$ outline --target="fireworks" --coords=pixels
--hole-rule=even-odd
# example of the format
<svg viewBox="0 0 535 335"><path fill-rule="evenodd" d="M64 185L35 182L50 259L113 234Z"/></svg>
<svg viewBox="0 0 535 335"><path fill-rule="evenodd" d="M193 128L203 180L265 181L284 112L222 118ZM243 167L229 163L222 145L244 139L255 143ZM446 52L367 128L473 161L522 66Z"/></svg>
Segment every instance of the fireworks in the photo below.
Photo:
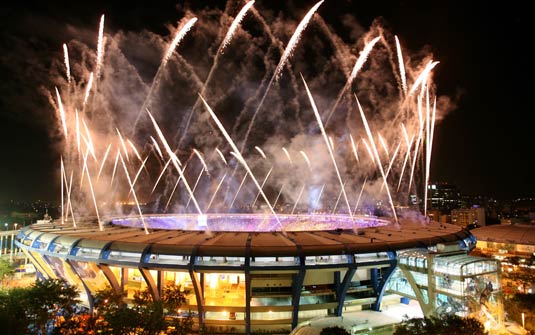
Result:
<svg viewBox="0 0 535 335"><path fill-rule="evenodd" d="M429 57L417 61L402 51L398 38L375 26L358 40L360 53L351 56L351 51L321 19L321 0L315 4L298 23L288 23L285 28L292 27L294 33L279 37L281 22L268 22L250 0L236 13L225 13L234 20L227 26L216 27L203 12L182 18L173 38L147 38L146 42L161 53L148 84L128 53L120 47L128 42L128 35L121 35L122 40L109 31L104 34L104 14L100 21L94 65L68 57L67 45L63 44L66 85L55 87L55 99L51 99L64 140L61 167L62 222L76 221L76 217L95 215L102 230L105 218L125 214L139 217L147 234L151 230L144 220L144 214L160 212L203 215L210 212L255 211L270 215L278 223L281 213L319 212L346 215L351 222L357 214L373 214L378 208L372 204L387 200L389 207L380 208L381 214L390 216L397 222L396 207L408 205L408 194L419 194L426 202L435 122L440 112L431 73L438 63ZM331 43L337 54L333 56L311 44L318 40ZM186 36L194 47L198 47L197 58L191 56L196 50L176 49ZM380 59L396 59L386 68ZM133 203L132 209L120 208L119 203ZM232 41L237 32L245 45ZM82 43L71 43L69 49L79 48ZM319 29L306 29L318 23ZM72 178L81 181L73 186Z"/></svg>

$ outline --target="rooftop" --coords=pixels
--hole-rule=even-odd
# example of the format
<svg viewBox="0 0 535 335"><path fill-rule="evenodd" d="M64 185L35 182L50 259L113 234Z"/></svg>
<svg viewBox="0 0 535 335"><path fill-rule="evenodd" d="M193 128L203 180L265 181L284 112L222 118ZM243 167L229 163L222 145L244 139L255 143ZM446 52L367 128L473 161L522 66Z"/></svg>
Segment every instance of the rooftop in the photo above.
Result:
<svg viewBox="0 0 535 335"><path fill-rule="evenodd" d="M522 244L535 245L535 225L517 224L512 225L494 225L478 228L471 231L471 232L478 240L485 241Z"/></svg>
<svg viewBox="0 0 535 335"><path fill-rule="evenodd" d="M325 230L313 229L305 231L259 231L223 231L150 229L147 235L142 227L133 227L111 224L106 224L101 232L98 225L92 222L78 222L76 228L69 224L62 225L57 221L51 223L37 224L25 228L19 237L23 235L46 244L53 240L67 247L75 243L79 245L103 245L111 242L110 249L141 251L150 245L151 252L181 255L191 255L193 251L200 256L242 256L247 252L251 256L284 256L368 253L432 246L440 243L455 242L471 236L470 232L458 226L433 222L428 223L401 219L399 224L392 224L366 228Z"/></svg>

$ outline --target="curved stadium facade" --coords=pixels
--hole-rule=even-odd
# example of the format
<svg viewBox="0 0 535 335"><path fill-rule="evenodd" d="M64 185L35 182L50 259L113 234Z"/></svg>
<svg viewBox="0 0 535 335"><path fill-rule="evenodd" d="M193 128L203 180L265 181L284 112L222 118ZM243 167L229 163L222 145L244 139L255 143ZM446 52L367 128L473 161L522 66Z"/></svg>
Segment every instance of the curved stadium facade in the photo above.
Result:
<svg viewBox="0 0 535 335"><path fill-rule="evenodd" d="M345 312L365 309L380 310L387 294L405 292L393 283L401 255L410 255L414 250L436 255L452 250L463 256L476 245L474 237L461 227L436 222L422 223L402 219L399 224L392 224L389 220L370 217L349 217L341 215L281 215L276 219L269 215L235 214L205 216L171 215L146 216L144 220L150 230L147 235L139 218L117 218L108 220L102 231L89 219L74 226L55 222L35 224L22 230L18 236L17 243L32 261L42 276L50 278L63 278L82 289L84 302L92 307L92 293L109 286L119 292L124 291L130 299L137 290L149 289L155 299L159 298L165 285L179 285L187 291L187 302L177 313L192 313L197 324L208 328L234 330L249 333L259 330L291 330L301 322L324 315L341 315ZM404 257L401 263L409 264L412 256Z"/></svg>

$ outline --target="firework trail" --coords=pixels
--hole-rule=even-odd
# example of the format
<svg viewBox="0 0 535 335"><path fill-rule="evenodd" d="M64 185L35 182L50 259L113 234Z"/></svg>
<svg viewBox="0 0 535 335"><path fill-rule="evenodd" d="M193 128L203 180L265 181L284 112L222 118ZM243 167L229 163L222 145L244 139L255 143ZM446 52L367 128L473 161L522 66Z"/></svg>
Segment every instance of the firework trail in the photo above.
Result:
<svg viewBox="0 0 535 335"><path fill-rule="evenodd" d="M70 209L73 222L73 227L75 228L77 227L73 209L72 206L71 195L73 176L73 172L71 171L70 177L67 190L67 209ZM66 220L68 220L68 214L66 217ZM66 179L65 182L66 184Z"/></svg>
<svg viewBox="0 0 535 335"><path fill-rule="evenodd" d="M300 152L308 166L309 170L311 170L311 163L308 156L306 154L302 149Z"/></svg>
<svg viewBox="0 0 535 335"><path fill-rule="evenodd" d="M393 154L391 159L390 160L388 167L385 173L386 178L388 179L389 174L401 146L401 140L396 147ZM382 184L380 190L381 193L384 187L384 184Z"/></svg>
<svg viewBox="0 0 535 335"><path fill-rule="evenodd" d="M343 191L341 191L345 188L345 184L347 183L344 183L342 187L342 188L339 193L336 201L331 214L334 215L336 212L337 207L340 199L342 195Z"/></svg>
<svg viewBox="0 0 535 335"><path fill-rule="evenodd" d="M100 176L107 158L112 144L110 143L107 147L107 148L103 157L100 168L99 169L97 176L97 181L99 180Z"/></svg>
<svg viewBox="0 0 535 335"><path fill-rule="evenodd" d="M207 173L209 175L208 167L207 166L201 154L197 149L193 149L194 154L198 157L204 169Z"/></svg>
<svg viewBox="0 0 535 335"><path fill-rule="evenodd" d="M172 190L170 194L167 202L164 209L164 212L167 212L168 206L169 206L175 192L180 182L180 178L177 178L177 179ZM191 195L189 198L190 199L192 199ZM192 193L193 195L193 190Z"/></svg>
<svg viewBox="0 0 535 335"><path fill-rule="evenodd" d="M175 50L179 44L195 23L198 18L194 17L189 20L186 23L182 28L178 30L174 38L170 44L159 67L150 87L145 99L133 125L134 132L143 112L149 107L154 89L159 81L162 72Z"/></svg>
<svg viewBox="0 0 535 335"><path fill-rule="evenodd" d="M200 96L206 108L218 126L220 130L223 134L227 141L231 146L233 150L232 154L237 158L244 167L248 173L251 177L257 188L260 192L266 203L270 209L276 220L280 228L282 228L282 225L278 217L270 203L252 172L236 146L223 126L211 108L207 103L202 96Z"/></svg>
<svg viewBox="0 0 535 335"><path fill-rule="evenodd" d="M312 17L319 7L319 6L325 1L321 0L312 7L299 24L297 28L291 38L286 49L285 50L275 70L274 76L275 80L279 79L281 75L282 69L289 58L293 52L294 49L299 41L301 35L304 30L308 24Z"/></svg>
<svg viewBox="0 0 535 335"><path fill-rule="evenodd" d="M66 140L68 136L68 134L67 125L65 112L64 107L62 103L61 97L57 87L55 89L57 98L57 102L58 104L60 117L63 128L64 133Z"/></svg>
<svg viewBox="0 0 535 335"><path fill-rule="evenodd" d="M169 46L163 59L161 66L162 68L166 66L167 63L173 54L176 48L198 19L195 17L189 20L183 27L183 28L179 30Z"/></svg>
<svg viewBox="0 0 535 335"><path fill-rule="evenodd" d="M60 171L61 187L61 223L63 226L64 222L64 216L65 218L64 209L64 181L65 169L62 155L60 158L61 167Z"/></svg>
<svg viewBox="0 0 535 335"><path fill-rule="evenodd" d="M227 173L225 173L218 184L216 189L213 195L210 200L209 204L208 204L206 209L205 212L208 212L209 208L210 209L214 199L218 192L222 184L226 177Z"/></svg>
<svg viewBox="0 0 535 335"><path fill-rule="evenodd" d="M258 88L252 96L246 101L245 106L237 117L231 132L235 133L240 125L242 124L242 120L249 106L259 99L262 88L266 87L269 78L266 71L266 75L264 75ZM282 54L284 53L284 49L278 39L273 34L271 27L267 24L265 20L256 9L252 6L251 12L255 17L261 25L263 30L268 36L271 42L271 45L275 46L280 52ZM292 104L295 104L297 106L296 111L296 118L297 124L302 132L304 129L299 117L299 99L293 99ZM298 85L296 79L294 75L289 75L291 86L296 93L298 90Z"/></svg>
<svg viewBox="0 0 535 335"><path fill-rule="evenodd" d="M375 163L375 158L369 144L367 143L366 139L362 138L362 143L363 141L364 145L366 148L372 162Z"/></svg>
<svg viewBox="0 0 535 335"><path fill-rule="evenodd" d="M134 186L130 178L128 170L124 160L120 154L119 154L122 165L129 184L130 185L130 189L135 201L139 213L140 219L142 222L145 232L145 234L149 234L148 228L143 216L136 193L134 189Z"/></svg>
<svg viewBox="0 0 535 335"><path fill-rule="evenodd" d="M86 148L85 153L82 160L83 161L81 170L80 179L80 185L79 183L80 190L82 189L84 177L85 175L84 171L87 164L87 160L89 153L89 148Z"/></svg>
<svg viewBox="0 0 535 335"><path fill-rule="evenodd" d="M97 51L97 55L96 74L96 78L99 79L100 78L102 65L104 50L104 40L103 36L104 28L104 19L105 17L103 13L100 20L98 38Z"/></svg>
<svg viewBox="0 0 535 335"><path fill-rule="evenodd" d="M159 182L163 175L167 169L172 160L172 158L169 158L166 163L162 169L161 174L160 172L159 176L156 181L151 191L151 195L153 193Z"/></svg>
<svg viewBox="0 0 535 335"><path fill-rule="evenodd" d="M410 140L408 140L408 136L407 134L406 142L407 146L407 150L401 170L398 184L397 189L398 192L401 185L402 180L406 165L410 157L411 150L414 139L414 135L412 135Z"/></svg>
<svg viewBox="0 0 535 335"><path fill-rule="evenodd" d="M411 172L409 180L408 190L410 191L412 184L415 168L417 161L417 157L419 150L419 146L422 139L423 132L424 128L424 124L421 106L421 96L418 96L418 100L417 105L418 107L419 125L418 135L415 144L414 156L412 162Z"/></svg>
<svg viewBox="0 0 535 335"><path fill-rule="evenodd" d="M128 162L129 162L129 157L127 148L122 136L118 128L116 128L117 133L122 147L123 151Z"/></svg>
<svg viewBox="0 0 535 335"><path fill-rule="evenodd" d="M427 215L427 196L428 188L430 173L430 167L432 151L432 147L434 132L434 128L436 112L436 97L435 97L431 119L430 125L428 121L428 127L430 127L428 134L427 142L428 144L426 152L427 152L426 157L426 167L425 194L424 211L424 215ZM429 105L428 108L429 110Z"/></svg>
<svg viewBox="0 0 535 335"><path fill-rule="evenodd" d="M284 189L285 184L283 184L280 189L272 206L275 207L277 203L277 202L280 197L282 193L283 187Z"/></svg>
<svg viewBox="0 0 535 335"><path fill-rule="evenodd" d="M344 189L342 180L334 155L331 145L329 144L329 140L327 136L321 120L321 117L317 108L315 102L303 76L301 75L302 80L305 86L306 91L313 109L315 115L324 139L333 163L339 182L342 187L343 194L345 199L348 210L349 215L351 216L351 220L353 220L351 210L345 189Z"/></svg>
<svg viewBox="0 0 535 335"><path fill-rule="evenodd" d="M117 148L116 158L115 159L114 166L112 172L110 183L110 187L113 183L116 172L119 159L120 151L120 150L121 149Z"/></svg>
<svg viewBox="0 0 535 335"><path fill-rule="evenodd" d="M377 165L380 171L383 178L384 183L390 202L396 224L398 223L398 219L390 192L387 182L386 177L375 143L366 118L363 111L358 99L355 94L355 97L361 117L363 121L369 140L372 145L373 152L375 155L377 161Z"/></svg>
<svg viewBox="0 0 535 335"><path fill-rule="evenodd" d="M214 150L217 152L221 159L223 161L226 166L227 164L227 162L222 152L217 148Z"/></svg>
<svg viewBox="0 0 535 335"><path fill-rule="evenodd" d="M402 89L406 97L407 93L407 89L406 76L404 63L402 53L402 51L399 40L397 36L395 36L396 45L398 61L400 74L402 85Z"/></svg>
<svg viewBox="0 0 535 335"><path fill-rule="evenodd" d="M357 163L361 162L359 160L359 157L357 151L357 147L351 134L349 134L352 148L352 151L354 155L357 162Z"/></svg>
<svg viewBox="0 0 535 335"><path fill-rule="evenodd" d="M99 225L99 230L102 231L104 230L102 222L100 219L100 215L99 212L96 198L92 182L89 170L87 165L84 165L87 176L88 182L94 205L97 218ZM87 151L86 153L86 158L87 156Z"/></svg>
<svg viewBox="0 0 535 335"><path fill-rule="evenodd" d="M95 150L93 143L92 137L88 127L84 119L82 119L82 125L84 126L85 134L86 132L86 137L83 137L85 140L86 145L94 160L97 161Z"/></svg>
<svg viewBox="0 0 535 335"><path fill-rule="evenodd" d="M302 188L301 188L297 198L292 209L291 214L293 215L296 208L299 202L305 187L305 184L303 184Z"/></svg>
<svg viewBox="0 0 535 335"><path fill-rule="evenodd" d="M317 198L316 199L315 203L312 209L313 212L316 211L320 201L320 199L322 195L324 190L325 184L323 184L321 188Z"/></svg>
<svg viewBox="0 0 535 335"><path fill-rule="evenodd" d="M150 138L159 155L162 160L164 159L163 154L157 142L154 138L155 137L150 136Z"/></svg>
<svg viewBox="0 0 535 335"><path fill-rule="evenodd" d="M64 60L66 71L66 75L68 83L69 85L71 82L71 76L69 60L68 49L66 44L64 42L63 46L64 54Z"/></svg>
<svg viewBox="0 0 535 335"><path fill-rule="evenodd" d="M197 210L200 215L204 215L196 199L195 198L189 185L178 162L179 162L178 158L175 154L171 149L169 145L159 127L157 123L150 112L147 109L147 112L162 143L163 143L167 153L170 157L175 168L179 174L185 186L189 194L192 199Z"/></svg>
<svg viewBox="0 0 535 335"><path fill-rule="evenodd" d="M328 113L327 117L324 124L325 128L327 128L329 122L334 112L338 106L340 102L342 97L349 88L360 70L365 63L369 55L376 43L380 40L380 35L368 43L366 45L360 54L353 68L351 73L346 82L346 83L342 89L338 94L334 104Z"/></svg>
<svg viewBox="0 0 535 335"><path fill-rule="evenodd" d="M438 61L432 62L434 61L429 61L425 68L417 78L410 90L408 94L413 94L419 86L423 83L424 83L432 69L439 63Z"/></svg>
<svg viewBox="0 0 535 335"><path fill-rule="evenodd" d="M91 72L89 77L86 89L86 91L83 102L83 110L85 110L85 105L86 107L89 98L90 92L92 88L93 82L93 72Z"/></svg>
<svg viewBox="0 0 535 335"><path fill-rule="evenodd" d="M236 199L248 175L249 174L245 173L239 186L232 201L231 202L229 207L232 208Z"/></svg>
<svg viewBox="0 0 535 335"><path fill-rule="evenodd" d="M251 0L244 5L236 17L233 21L222 43L220 48L219 53L223 53L225 48L227 47L232 39L234 33L240 24L249 9L253 6L255 0Z"/></svg>
<svg viewBox="0 0 535 335"><path fill-rule="evenodd" d="M147 154L147 156L142 162L132 182L132 186L135 186L136 183L138 178L141 173L141 172L145 166L146 162L149 157Z"/></svg>
<svg viewBox="0 0 535 335"><path fill-rule="evenodd" d="M293 164L291 157L289 153L285 147L282 147L283 152L284 152L287 157L289 162L290 162L290 165L294 165Z"/></svg>
<svg viewBox="0 0 535 335"><path fill-rule="evenodd" d="M261 185L262 190L269 177L273 169L273 167L272 166L266 175ZM257 201L260 194L260 192L257 192L255 199L252 204L252 207L253 209Z"/></svg>
<svg viewBox="0 0 535 335"><path fill-rule="evenodd" d="M333 151L335 151L335 147L333 138L331 137L333 136L329 136L329 138L328 136L329 142Z"/></svg>
<svg viewBox="0 0 535 335"><path fill-rule="evenodd" d="M253 6L255 0L251 0L244 5L234 20L229 29L223 41L220 45L215 55L213 63L201 89L201 96L204 96L206 93L206 88L211 81L214 72L218 65L220 55L222 55L224 50L228 45L232 39L236 30L239 26L244 17L249 9ZM187 118L184 130L178 143L179 147L185 138L194 112L198 107L201 102L199 98L197 98Z"/></svg>
<svg viewBox="0 0 535 335"><path fill-rule="evenodd" d="M378 132L378 137L381 144L386 154L387 158L391 157L390 156L387 143L386 142L382 135L379 133Z"/></svg>
<svg viewBox="0 0 535 335"><path fill-rule="evenodd" d="M198 175L198 176L192 190L192 191L194 195L197 186L205 170L205 169L204 165L203 167ZM191 197L189 197L187 202L185 206L186 210L188 208L189 204L191 201Z"/></svg>
<svg viewBox="0 0 535 335"><path fill-rule="evenodd" d="M291 55L299 40L302 33L308 24L312 17L324 0L321 0L313 6L301 21L298 26L291 38L277 66L273 75L270 80L264 93L250 121L244 138L242 143L241 152L243 151L246 146L247 141L257 115L272 85L273 81L277 81L281 75L282 69L285 65L288 59Z"/></svg>
<svg viewBox="0 0 535 335"><path fill-rule="evenodd" d="M261 148L257 146L255 146L255 148L260 154L264 159L268 159L267 158L265 154Z"/></svg>
<svg viewBox="0 0 535 335"><path fill-rule="evenodd" d="M361 187L361 189L358 196L353 213L354 216L358 208L358 206L360 202L363 191L367 181L367 176L366 176L363 183Z"/></svg>
<svg viewBox="0 0 535 335"><path fill-rule="evenodd" d="M77 150L78 156L80 153L81 142L80 133L80 128L79 117L79 113L77 109L75 109L75 120L76 134L76 138Z"/></svg>

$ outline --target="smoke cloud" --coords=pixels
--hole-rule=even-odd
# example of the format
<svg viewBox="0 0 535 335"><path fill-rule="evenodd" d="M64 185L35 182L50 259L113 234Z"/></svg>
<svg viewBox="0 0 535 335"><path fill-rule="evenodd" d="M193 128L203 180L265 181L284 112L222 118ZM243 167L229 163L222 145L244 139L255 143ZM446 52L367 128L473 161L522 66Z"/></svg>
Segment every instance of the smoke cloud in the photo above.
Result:
<svg viewBox="0 0 535 335"><path fill-rule="evenodd" d="M237 145L260 184L271 170L263 190L277 211L348 213L327 145L331 146L353 213L393 215L385 187L393 194L393 206L408 206L410 194L424 195L426 151L429 147L433 112L438 123L454 106L453 98L438 95L431 70L412 95L402 89L402 78L411 87L429 62L436 60L425 49L416 51L402 50L406 79L402 77L393 32L387 30L381 20L375 20L369 28L363 27L348 13L339 13L344 31L337 31L321 17L321 6L304 31L280 73L280 78L268 86L291 37L308 9L303 9L298 17L256 4L248 11L222 52L221 46L229 28L243 4L230 1L224 9L177 7L182 15L175 24L165 25L169 33L161 35L147 30L137 32L122 30L115 31L104 24L104 54L100 75L92 85L87 103L83 104L90 74L96 70L96 44L98 21L92 30L67 26L69 59L72 81L68 83L61 50L51 68L50 82L44 85L47 96L58 86L65 109L68 135L64 134L59 116L52 132L53 136L61 138L60 147L66 166L66 174L74 176L70 201L76 204L75 215L92 215L94 198L102 215L135 214L139 205L146 212L194 212L193 197L204 211L212 200L210 211L268 211L266 204L249 176L242 185L245 169L231 153L232 149L199 99L203 96ZM325 127L331 143L325 143L300 76L301 74L308 85L324 122L332 109L332 117ZM353 67L367 43L376 37L380 38L355 78L343 92ZM194 17L198 19L166 61L162 61L174 36L187 21ZM153 115L172 151L166 153L147 112ZM373 141L367 136L357 105L358 98L371 129ZM176 159L177 165L169 164L159 185L151 192L157 178L168 159ZM204 164L192 153L194 148L205 157L208 172L201 172ZM378 168L380 163L386 171L391 165L385 183ZM155 137L164 155L161 159L150 136ZM50 100L52 108L58 115L59 109L53 93ZM76 124L76 110L88 129ZM138 175L135 186L130 187L125 174L132 179ZM134 145L129 147L122 145L119 134ZM211 198L224 175L224 180L214 199ZM216 147L223 153L228 166L215 151ZM112 149L104 162L104 152L110 144ZM372 142L377 144L378 158L373 153ZM266 158L260 156L255 146L264 150ZM94 193L90 192L88 178L92 178ZM355 140L356 158L349 136ZM122 168L120 156L125 160L127 171ZM97 180L96 175L102 165L103 172ZM181 180L176 165L186 177ZM407 129L408 139L403 135L402 126ZM134 203L134 192L141 203Z"/></svg>

